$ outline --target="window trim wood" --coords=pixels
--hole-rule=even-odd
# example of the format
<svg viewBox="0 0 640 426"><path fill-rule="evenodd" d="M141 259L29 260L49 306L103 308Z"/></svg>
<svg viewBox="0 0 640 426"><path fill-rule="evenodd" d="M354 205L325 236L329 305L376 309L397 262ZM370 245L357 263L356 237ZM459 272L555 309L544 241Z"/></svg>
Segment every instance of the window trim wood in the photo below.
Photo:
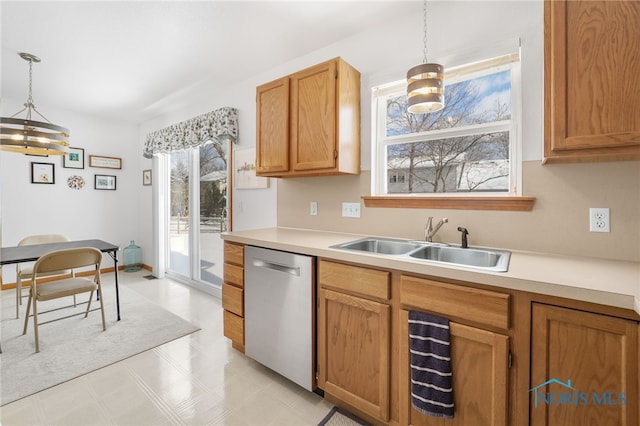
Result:
<svg viewBox="0 0 640 426"><path fill-rule="evenodd" d="M465 210L484 210L507 211L531 211L535 203L536 197L512 196L496 196L492 197L482 196L462 196L458 197L436 196L423 197L413 196L362 196L365 207L396 208L448 209Z"/></svg>

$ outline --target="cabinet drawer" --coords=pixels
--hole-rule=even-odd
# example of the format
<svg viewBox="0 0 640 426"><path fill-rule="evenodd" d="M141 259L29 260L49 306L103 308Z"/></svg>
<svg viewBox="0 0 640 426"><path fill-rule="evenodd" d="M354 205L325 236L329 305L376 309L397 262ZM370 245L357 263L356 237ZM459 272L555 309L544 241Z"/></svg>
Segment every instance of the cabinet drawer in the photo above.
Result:
<svg viewBox="0 0 640 426"><path fill-rule="evenodd" d="M241 317L245 316L244 315L244 308L243 289L230 285L226 283L223 283L222 288L222 305L223 309L231 312Z"/></svg>
<svg viewBox="0 0 640 426"><path fill-rule="evenodd" d="M244 247L243 245L226 242L224 244L224 263L230 263L238 265L244 265L244 260L243 251Z"/></svg>
<svg viewBox="0 0 640 426"><path fill-rule="evenodd" d="M235 343L244 346L244 319L228 311L223 312L224 335Z"/></svg>
<svg viewBox="0 0 640 426"><path fill-rule="evenodd" d="M400 303L405 306L429 311L448 317L463 318L484 325L505 329L509 329L509 306L510 296L506 294L445 283L403 275L401 278Z"/></svg>
<svg viewBox="0 0 640 426"><path fill-rule="evenodd" d="M224 282L230 284L243 288L244 286L244 270L242 266L238 266L225 263L224 266L224 273L223 271L224 278Z"/></svg>
<svg viewBox="0 0 640 426"><path fill-rule="evenodd" d="M390 285L389 281L390 273L356 266L342 264L324 260L320 260L318 267L318 278L321 286L336 289L343 290L382 300L390 300Z"/></svg>

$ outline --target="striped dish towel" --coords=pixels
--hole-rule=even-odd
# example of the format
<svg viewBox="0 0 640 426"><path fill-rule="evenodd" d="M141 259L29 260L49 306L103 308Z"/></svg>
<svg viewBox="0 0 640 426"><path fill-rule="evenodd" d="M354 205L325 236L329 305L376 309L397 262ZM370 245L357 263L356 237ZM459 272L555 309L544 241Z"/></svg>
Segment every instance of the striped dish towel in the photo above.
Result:
<svg viewBox="0 0 640 426"><path fill-rule="evenodd" d="M454 405L452 387L452 379L449 323L448 319L416 311L409 311L410 360L412 404L415 409L421 413L433 416L448 418L454 418Z"/></svg>

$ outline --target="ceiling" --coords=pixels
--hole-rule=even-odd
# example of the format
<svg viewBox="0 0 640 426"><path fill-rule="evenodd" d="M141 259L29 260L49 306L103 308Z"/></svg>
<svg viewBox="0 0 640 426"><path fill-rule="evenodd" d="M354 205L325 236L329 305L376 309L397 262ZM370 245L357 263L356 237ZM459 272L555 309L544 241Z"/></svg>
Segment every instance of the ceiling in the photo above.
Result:
<svg viewBox="0 0 640 426"><path fill-rule="evenodd" d="M28 64L18 56L18 52L28 52L40 57L43 62L33 65L33 102L109 118L138 124L170 111L177 97L204 83L227 86L328 45L415 9L419 15L422 7L414 2L388 1L218 1L11 1L1 0L0 6L2 54L1 59L1 95L15 101L25 102L28 92Z"/></svg>

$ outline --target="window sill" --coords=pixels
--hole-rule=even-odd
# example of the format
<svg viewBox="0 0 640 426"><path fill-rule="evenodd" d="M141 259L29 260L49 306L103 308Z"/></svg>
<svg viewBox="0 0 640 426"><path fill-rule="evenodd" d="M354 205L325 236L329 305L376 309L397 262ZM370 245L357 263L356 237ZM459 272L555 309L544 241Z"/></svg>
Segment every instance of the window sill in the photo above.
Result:
<svg viewBox="0 0 640 426"><path fill-rule="evenodd" d="M510 196L480 197L467 196L457 197L428 197L394 196L363 196L365 207L406 208L443 209L472 210L520 211L532 211L536 198L534 197Z"/></svg>

